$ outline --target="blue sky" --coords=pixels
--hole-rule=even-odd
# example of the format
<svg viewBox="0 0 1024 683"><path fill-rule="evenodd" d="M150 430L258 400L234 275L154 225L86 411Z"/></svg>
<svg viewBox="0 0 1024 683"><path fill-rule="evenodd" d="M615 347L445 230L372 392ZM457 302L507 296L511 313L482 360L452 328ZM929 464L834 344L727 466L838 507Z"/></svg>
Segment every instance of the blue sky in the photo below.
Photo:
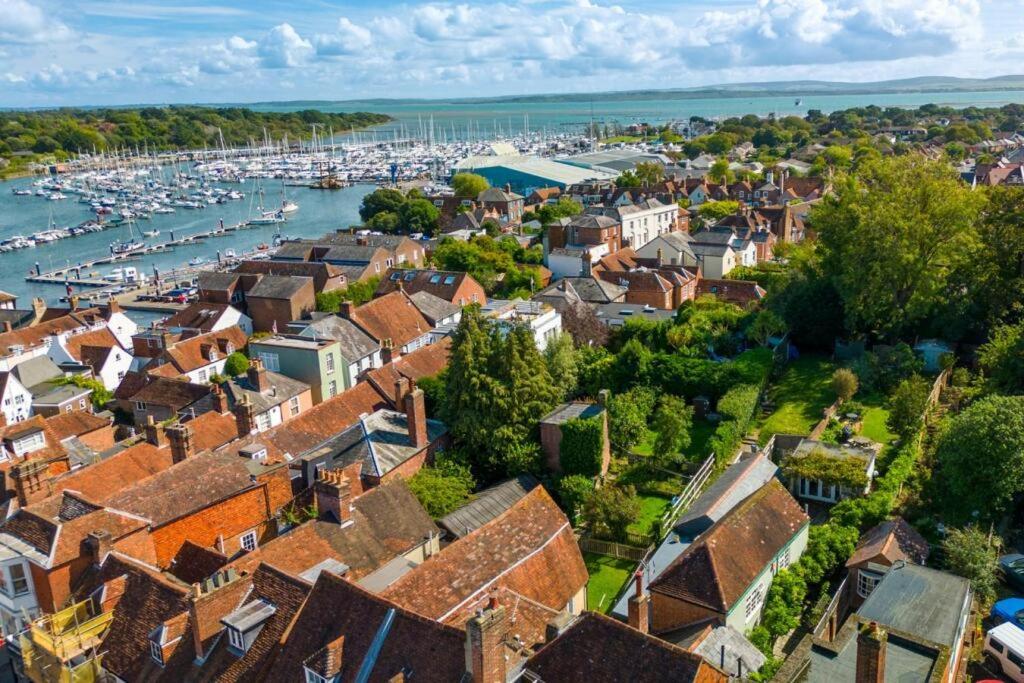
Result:
<svg viewBox="0 0 1024 683"><path fill-rule="evenodd" d="M862 81L927 75L988 76L1024 72L1024 0L726 0L722 2L563 0L527 0L523 2L330 2L326 0L139 0L0 0L0 106L250 101L387 97L443 97L681 87L727 82L811 79Z"/></svg>

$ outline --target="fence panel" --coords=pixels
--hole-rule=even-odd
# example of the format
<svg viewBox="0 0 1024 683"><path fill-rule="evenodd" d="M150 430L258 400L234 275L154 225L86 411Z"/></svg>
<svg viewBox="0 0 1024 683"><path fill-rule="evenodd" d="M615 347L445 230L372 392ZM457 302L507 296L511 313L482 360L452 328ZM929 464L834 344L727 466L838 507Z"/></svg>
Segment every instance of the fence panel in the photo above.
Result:
<svg viewBox="0 0 1024 683"><path fill-rule="evenodd" d="M579 545L582 552L588 552L636 562L642 561L649 551L649 547L641 547L600 540L584 535L578 539Z"/></svg>

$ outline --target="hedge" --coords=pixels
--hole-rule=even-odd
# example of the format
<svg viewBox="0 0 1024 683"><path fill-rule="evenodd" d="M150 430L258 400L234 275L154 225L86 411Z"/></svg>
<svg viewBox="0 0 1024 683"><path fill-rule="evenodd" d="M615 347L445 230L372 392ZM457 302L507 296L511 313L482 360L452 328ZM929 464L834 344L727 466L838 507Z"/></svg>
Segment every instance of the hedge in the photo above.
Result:
<svg viewBox="0 0 1024 683"><path fill-rule="evenodd" d="M716 456L716 461L719 467L723 466L740 445L749 428L755 412L761 387L754 385L739 385L729 390L718 402L718 412L727 418L720 423L709 440L710 448Z"/></svg>
<svg viewBox="0 0 1024 683"><path fill-rule="evenodd" d="M601 472L604 444L603 417L594 417L590 418L574 418L561 425L560 462L564 475L581 475L589 477L597 476Z"/></svg>

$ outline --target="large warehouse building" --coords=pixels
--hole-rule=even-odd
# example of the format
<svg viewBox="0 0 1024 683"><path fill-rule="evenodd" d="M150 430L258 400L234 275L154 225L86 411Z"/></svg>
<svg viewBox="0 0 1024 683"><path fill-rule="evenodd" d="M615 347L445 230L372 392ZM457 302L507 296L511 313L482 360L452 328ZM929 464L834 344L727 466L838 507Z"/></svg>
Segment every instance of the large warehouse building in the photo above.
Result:
<svg viewBox="0 0 1024 683"><path fill-rule="evenodd" d="M558 160L534 156L512 155L483 155L467 157L455 165L454 172L473 172L486 178L492 186L503 187L507 184L516 192L526 195L536 188L557 186L563 188L573 184L597 180L613 180L619 174L610 170L585 168Z"/></svg>

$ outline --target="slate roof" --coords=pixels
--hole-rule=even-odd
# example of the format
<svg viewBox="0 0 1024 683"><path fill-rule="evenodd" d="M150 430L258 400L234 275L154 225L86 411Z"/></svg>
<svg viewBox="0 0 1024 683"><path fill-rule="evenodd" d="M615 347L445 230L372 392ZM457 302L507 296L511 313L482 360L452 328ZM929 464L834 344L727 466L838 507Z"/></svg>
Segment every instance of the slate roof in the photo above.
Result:
<svg viewBox="0 0 1024 683"><path fill-rule="evenodd" d="M340 677L342 683L353 682L373 643L387 620L390 624L371 665L370 681L389 681L405 671L412 673L416 680L443 683L460 680L465 672L465 636L462 630L427 619L370 593L347 581L328 572L322 572L290 627L278 654L266 674L266 680L295 681L302 679L304 662L340 637L345 637Z"/></svg>
<svg viewBox="0 0 1024 683"><path fill-rule="evenodd" d="M456 315L461 311L461 307L426 291L419 291L411 294L410 299L419 311L430 324L435 325L444 319Z"/></svg>
<svg viewBox="0 0 1024 683"><path fill-rule="evenodd" d="M239 275L229 272L214 272L204 271L199 274L198 279L198 287L200 290L219 291L225 291L230 289L237 284L240 279Z"/></svg>
<svg viewBox="0 0 1024 683"><path fill-rule="evenodd" d="M505 512L540 484L532 475L524 474L495 485L474 495L473 499L439 520L438 524L455 538L461 538L478 529Z"/></svg>
<svg viewBox="0 0 1024 683"><path fill-rule="evenodd" d="M460 626L498 590L500 602L509 604L532 603L545 615L539 620L518 625L524 642L530 645L544 640L544 622L563 608L574 595L587 584L588 575L570 523L544 489L538 486L502 514L468 535L450 544L414 570L401 577L382 592L382 596L427 617L446 623Z"/></svg>
<svg viewBox="0 0 1024 683"><path fill-rule="evenodd" d="M598 416L604 413L604 406L595 403L579 401L573 401L559 405L547 415L540 420L541 424L555 424L559 425L574 419L586 419Z"/></svg>
<svg viewBox="0 0 1024 683"><path fill-rule="evenodd" d="M556 296L570 287L579 300L595 303L609 303L623 300L629 288L615 282L611 282L602 278L592 277L572 277L564 278L538 293L534 298Z"/></svg>
<svg viewBox="0 0 1024 683"><path fill-rule="evenodd" d="M20 383L31 391L31 389L52 379L62 377L64 373L50 358L44 355L28 359L14 367L10 372L18 379Z"/></svg>
<svg viewBox="0 0 1024 683"><path fill-rule="evenodd" d="M313 278L296 276L264 275L254 287L247 292L247 298L259 298L285 300L290 300L306 287L311 285Z"/></svg>
<svg viewBox="0 0 1024 683"><path fill-rule="evenodd" d="M249 571L259 563L271 565L296 577L327 559L335 560L348 567L344 577L350 581L357 581L393 559L424 543L429 535L438 535L437 527L405 483L399 479L372 489L353 499L352 524L343 526L334 521L312 520L266 543L231 563L241 571Z"/></svg>
<svg viewBox="0 0 1024 683"><path fill-rule="evenodd" d="M382 409L360 418L358 423L339 433L325 444L325 449L333 452L332 462L346 466L359 462L363 463L362 474L382 477L409 460L428 446L416 447L410 443L407 418L405 413ZM440 421L428 419L426 423L428 444L435 442L447 433L447 427Z"/></svg>
<svg viewBox="0 0 1024 683"><path fill-rule="evenodd" d="M586 612L564 632L534 655L526 663L526 670L544 681L585 681L589 683L617 683L627 679L633 683L684 683L725 680L723 675L699 656L595 612Z"/></svg>
<svg viewBox="0 0 1024 683"><path fill-rule="evenodd" d="M451 342L447 337L436 343L423 347L369 372L366 377L367 383L373 386L393 407L400 408L397 404L395 389L396 381L403 378L416 382L425 377L434 377L448 365Z"/></svg>
<svg viewBox="0 0 1024 683"><path fill-rule="evenodd" d="M253 406L254 414L260 414L295 397L309 390L310 386L303 382L272 371L265 370L267 381L271 389L262 393L256 390L246 374L231 379L223 385L225 390L232 405L242 400L243 397L248 397Z"/></svg>
<svg viewBox="0 0 1024 683"><path fill-rule="evenodd" d="M196 402L209 395L211 391L210 386L191 383L185 380L162 377L155 377L129 399L133 401L163 406L175 411L180 410Z"/></svg>
<svg viewBox="0 0 1024 683"><path fill-rule="evenodd" d="M355 361L373 353L380 348L380 344L361 329L358 325L338 315L329 315L313 322L300 332L300 336L339 341L344 356L351 361Z"/></svg>
<svg viewBox="0 0 1024 683"><path fill-rule="evenodd" d="M781 483L774 479L731 510L698 538L650 586L651 591L699 604L721 613L728 612L776 555L810 520Z"/></svg>

